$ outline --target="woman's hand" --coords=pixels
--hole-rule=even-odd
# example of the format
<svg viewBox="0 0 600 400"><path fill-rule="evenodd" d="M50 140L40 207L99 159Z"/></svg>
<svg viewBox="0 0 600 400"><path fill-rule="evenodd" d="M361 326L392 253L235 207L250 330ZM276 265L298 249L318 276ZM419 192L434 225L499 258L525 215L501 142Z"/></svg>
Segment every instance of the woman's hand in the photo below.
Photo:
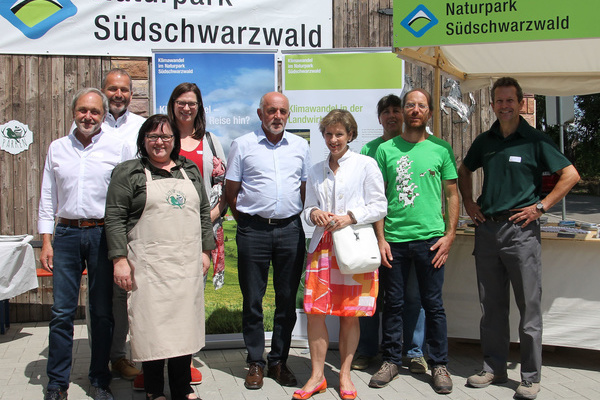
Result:
<svg viewBox="0 0 600 400"><path fill-rule="evenodd" d="M332 213L323 211L317 208L314 208L311 212L310 217L313 224L317 226L324 227L328 224L335 215Z"/></svg>
<svg viewBox="0 0 600 400"><path fill-rule="evenodd" d="M209 250L205 251L204 250L202 254L203 272L204 276L206 276L210 267L210 255L211 251Z"/></svg>
<svg viewBox="0 0 600 400"><path fill-rule="evenodd" d="M331 232L341 229L353 223L352 217L350 215L346 214L347 215L333 215L325 227L325 230Z"/></svg>
<svg viewBox="0 0 600 400"><path fill-rule="evenodd" d="M127 291L132 290L133 282L132 270L130 265L126 257L121 257L113 259L114 271L114 281L118 286Z"/></svg>

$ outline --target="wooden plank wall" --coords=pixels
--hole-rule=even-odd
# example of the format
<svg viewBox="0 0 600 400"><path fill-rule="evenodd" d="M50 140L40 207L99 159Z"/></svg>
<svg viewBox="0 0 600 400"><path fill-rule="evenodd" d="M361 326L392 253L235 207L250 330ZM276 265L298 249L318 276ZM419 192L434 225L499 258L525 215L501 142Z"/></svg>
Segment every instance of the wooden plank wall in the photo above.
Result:
<svg viewBox="0 0 600 400"><path fill-rule="evenodd" d="M393 36L392 15L384 15L377 11L393 7L393 0L333 0L334 19L334 47L348 48L357 47L393 47ZM454 110L448 110L449 114L442 112L439 105L435 105L436 111L442 114L442 138L450 143L454 149L457 165L461 163L474 138L489 127L495 118L489 106L490 99L488 90L479 90L473 94L478 107L470 119L470 124L460 123L460 119ZM433 67L423 66L405 62L406 75L410 77L416 87L421 87L433 94ZM481 171L477 171L474 175L474 195L479 196L482 177ZM448 96L450 88L444 88L447 77L443 77L442 82L441 96ZM471 105L468 93L462 95L462 100L466 105ZM464 208L461 207L461 213L465 214Z"/></svg>
<svg viewBox="0 0 600 400"><path fill-rule="evenodd" d="M148 59L113 59L106 57L87 57L0 55L0 125L14 119L28 125L34 136L33 142L25 152L15 155L0 150L0 235L33 234L37 241L37 219L40 188L45 159L50 142L66 134L72 122L70 103L73 96L80 88L92 86L100 87L103 73L116 66L123 67L132 73L135 97L131 109L148 115ZM52 301L52 278L39 278L39 289L30 291L11 300L11 320L17 322L49 320ZM87 280L84 276L80 298L80 305L84 304L87 288ZM84 316L81 309L78 317Z"/></svg>
<svg viewBox="0 0 600 400"><path fill-rule="evenodd" d="M88 86L100 87L102 75L112 67L121 67L129 71L134 81L134 99L130 107L131 111L147 116L150 102L149 89L149 72L150 58L118 58L100 57L0 55L0 125L14 119L28 124L34 135L34 142L27 151L14 156L0 150L0 234L32 234L37 237L37 214L42 171L47 150L51 141L64 135L71 123L70 101L77 89ZM381 47L392 47L392 16L381 14L378 10L392 8L392 0L332 0L334 43L334 48ZM487 106L479 109L471 118L471 124L454 123L458 118L453 110L448 116L442 112L442 137L452 144L458 164L476 135L491 124L493 116ZM40 288L11 300L11 319L15 322L49 320L52 301L52 278L40 279ZM433 87L433 72L431 68L406 63L406 72L412 79L415 85L431 91ZM478 105L489 104L489 93L483 90L473 94ZM85 278L82 285L81 305L84 298L87 286ZM464 94L463 101L470 105L468 96ZM442 95L447 95L447 89L442 89Z"/></svg>

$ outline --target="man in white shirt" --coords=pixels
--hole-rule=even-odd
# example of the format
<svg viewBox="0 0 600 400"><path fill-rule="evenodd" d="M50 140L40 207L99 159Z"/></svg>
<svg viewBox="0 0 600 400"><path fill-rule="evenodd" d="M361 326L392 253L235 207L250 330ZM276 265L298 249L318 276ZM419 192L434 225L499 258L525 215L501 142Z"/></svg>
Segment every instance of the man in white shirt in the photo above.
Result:
<svg viewBox="0 0 600 400"><path fill-rule="evenodd" d="M126 142L102 131L101 125L108 110L108 99L99 89L85 88L76 93L72 103L72 111L76 128L71 134L51 142L45 164L39 208L38 229L43 241L40 259L43 268L53 273L53 285L54 301L50 326L47 372L49 380L45 400L66 399L72 361L73 335L73 322L78 302L80 282L83 271L88 269L89 307L93 340L89 373L89 378L93 388L93 398L99 400L114 399L109 387L111 375L108 365L113 326L112 307L112 288L113 280L112 263L108 260L106 240L104 230L104 212L107 189L114 166L132 157L132 152Z"/></svg>
<svg viewBox="0 0 600 400"><path fill-rule="evenodd" d="M139 129L144 122L145 118L129 111L128 107L131 101L133 90L133 86L131 78L127 71L119 68L116 68L109 71L102 82L102 91L108 99L109 103L109 111L102 126L104 132L114 133L125 140L134 153L137 151L137 140Z"/></svg>
<svg viewBox="0 0 600 400"><path fill-rule="evenodd" d="M116 135L125 140L134 154L137 152L137 139L140 127L146 119L129 111L128 107L132 97L132 79L126 70L116 68L109 71L102 82L102 91L107 97L109 104L109 111L102 125L102 131ZM114 328L110 356L113 371L118 372L123 379L131 380L141 373L127 357L126 341L129 328L127 309L127 292L113 283L113 306Z"/></svg>
<svg viewBox="0 0 600 400"><path fill-rule="evenodd" d="M263 387L264 367L268 366L267 375L283 386L297 386L296 378L286 365L290 347L292 331L296 320L295 301L304 262L305 237L299 215L303 208L306 182L310 162L308 141L284 130L289 116L289 102L286 96L277 92L269 92L262 97L257 112L262 124L255 131L239 137L233 142L229 153L226 176L225 194L232 212L238 223L237 234L239 283L243 296L243 310L242 319L244 340L248 352L247 359L249 370L245 380L245 387L252 390ZM265 293L270 262L273 266L273 282L275 293L274 325L270 351L265 362L263 355L265 345L263 321L262 302Z"/></svg>

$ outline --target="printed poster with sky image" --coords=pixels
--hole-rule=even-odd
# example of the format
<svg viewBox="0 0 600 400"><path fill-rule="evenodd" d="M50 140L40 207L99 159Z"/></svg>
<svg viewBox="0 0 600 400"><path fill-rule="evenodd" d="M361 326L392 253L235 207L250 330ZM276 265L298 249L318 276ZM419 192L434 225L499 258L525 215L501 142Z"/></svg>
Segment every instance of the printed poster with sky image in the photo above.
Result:
<svg viewBox="0 0 600 400"><path fill-rule="evenodd" d="M193 82L200 88L206 113L207 130L215 134L219 139L227 155L231 143L235 138L252 131L261 124L256 113L261 95L276 89L276 61L274 52L247 53L208 52L204 53L192 52L169 53L157 51L153 54L154 104L155 113L167 113L167 104L173 89L179 84L185 82Z"/></svg>
<svg viewBox="0 0 600 400"><path fill-rule="evenodd" d="M364 144L382 135L383 131L378 121L376 104L380 98L391 93L400 96L403 88L404 72L404 62L389 51L364 51L362 48L360 53L352 52L315 53L311 54L291 53L284 53L283 68L283 90L290 100L290 115L286 129L306 137L310 137L312 163L316 163L324 159L328 152L318 126L322 118L330 111L337 108L346 109L352 113L358 124L358 138L349 145L352 150L359 152Z"/></svg>

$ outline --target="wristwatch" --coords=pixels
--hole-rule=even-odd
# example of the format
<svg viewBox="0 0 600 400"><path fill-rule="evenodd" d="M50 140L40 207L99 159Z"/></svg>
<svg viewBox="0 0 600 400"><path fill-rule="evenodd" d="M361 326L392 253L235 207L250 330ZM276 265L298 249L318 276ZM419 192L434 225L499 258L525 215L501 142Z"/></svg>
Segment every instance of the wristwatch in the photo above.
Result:
<svg viewBox="0 0 600 400"><path fill-rule="evenodd" d="M543 205L540 200L536 204L536 209L542 213L542 214L546 212L546 210L545 210Z"/></svg>

